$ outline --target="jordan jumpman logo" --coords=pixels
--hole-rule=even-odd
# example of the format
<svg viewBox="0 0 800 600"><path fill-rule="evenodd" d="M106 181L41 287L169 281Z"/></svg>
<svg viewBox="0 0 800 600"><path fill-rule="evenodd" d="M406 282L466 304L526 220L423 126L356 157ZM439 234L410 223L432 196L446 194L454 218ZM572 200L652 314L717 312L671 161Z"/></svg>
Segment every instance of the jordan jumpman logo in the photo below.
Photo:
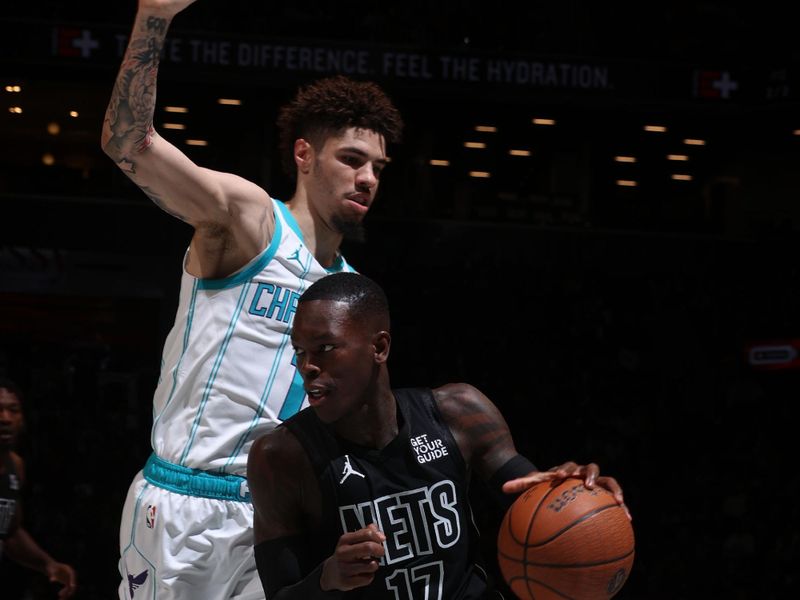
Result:
<svg viewBox="0 0 800 600"><path fill-rule="evenodd" d="M299 247L295 250L293 254L288 257L288 260L295 260L303 268L303 264L300 258L300 253L302 246L297 246Z"/></svg>
<svg viewBox="0 0 800 600"><path fill-rule="evenodd" d="M364 474L358 472L351 466L349 455L345 455L345 464L340 482L341 485L350 475L356 475L364 479Z"/></svg>

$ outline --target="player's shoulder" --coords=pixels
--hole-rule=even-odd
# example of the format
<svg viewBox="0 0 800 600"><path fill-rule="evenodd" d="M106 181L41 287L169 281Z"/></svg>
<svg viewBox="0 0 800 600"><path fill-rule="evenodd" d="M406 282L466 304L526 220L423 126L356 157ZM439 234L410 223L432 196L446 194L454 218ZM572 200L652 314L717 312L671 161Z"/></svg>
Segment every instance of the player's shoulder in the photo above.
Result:
<svg viewBox="0 0 800 600"><path fill-rule="evenodd" d="M466 413L471 413L484 407L491 401L476 387L467 383L449 383L432 390L434 398L439 409L445 418L461 416Z"/></svg>
<svg viewBox="0 0 800 600"><path fill-rule="evenodd" d="M268 461L269 463L279 465L292 460L303 453L302 447L298 439L287 427L279 426L263 434L254 441L249 453L249 457L251 461Z"/></svg>

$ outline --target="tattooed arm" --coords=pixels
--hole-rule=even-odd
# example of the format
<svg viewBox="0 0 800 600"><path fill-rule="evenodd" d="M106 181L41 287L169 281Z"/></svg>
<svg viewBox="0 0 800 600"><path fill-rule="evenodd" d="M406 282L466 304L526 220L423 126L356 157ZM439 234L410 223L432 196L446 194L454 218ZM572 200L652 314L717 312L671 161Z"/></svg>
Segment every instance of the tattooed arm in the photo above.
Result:
<svg viewBox="0 0 800 600"><path fill-rule="evenodd" d="M140 0L130 40L106 111L102 135L102 148L128 177L142 189L152 201L166 212L191 224L195 229L187 268L194 274L203 277L224 277L241 267L266 247L274 229L274 217L267 193L257 185L232 174L213 171L196 165L181 151L158 134L153 126L156 103L156 84L160 55L172 17L196 0Z"/></svg>
<svg viewBox="0 0 800 600"><path fill-rule="evenodd" d="M449 384L433 390L442 417L452 432L466 462L482 480L496 483L507 494L517 494L540 482L575 477L582 478L588 489L598 485L611 491L620 505L627 511L623 499L622 489L613 477L599 476L599 468L595 463L580 465L571 461L545 471L539 471L528 461L520 456L516 449L508 426L499 410L487 397L474 387L466 384Z"/></svg>
<svg viewBox="0 0 800 600"><path fill-rule="evenodd" d="M459 383L446 385L434 390L434 396L445 423L448 425L467 464L482 480L487 480L504 464L518 454L508 427L501 413L491 401L476 388L467 384Z"/></svg>

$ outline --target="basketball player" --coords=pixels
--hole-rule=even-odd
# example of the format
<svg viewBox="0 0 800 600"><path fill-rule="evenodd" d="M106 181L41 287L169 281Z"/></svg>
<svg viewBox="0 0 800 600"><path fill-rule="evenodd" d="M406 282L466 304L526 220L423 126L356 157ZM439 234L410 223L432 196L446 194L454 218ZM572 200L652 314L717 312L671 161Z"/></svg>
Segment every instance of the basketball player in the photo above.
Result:
<svg viewBox="0 0 800 600"><path fill-rule="evenodd" d="M77 587L77 578L74 570L70 565L56 561L39 546L22 525L22 515L21 492L25 482L24 461L13 449L24 426L24 420L22 406L22 395L18 387L12 381L0 378L0 558L4 554L21 565L37 571L48 577L49 581L60 583L59 598L64 599L72 597Z"/></svg>
<svg viewBox="0 0 800 600"><path fill-rule="evenodd" d="M449 384L436 389L391 389L387 364L391 343L388 304L382 289L369 279L354 273L340 273L317 281L300 297L291 340L311 405L256 441L249 454L248 477L255 507L255 554L260 575L269 600L333 598L350 589L359 598L454 600L486 597L488 584L478 559L467 499L469 475L473 473L513 501L514 496L535 483L569 477L583 478L586 487L603 486L624 507L622 490L614 478L600 475L596 464L581 466L571 462L542 473L517 452L502 414L480 391L466 384Z"/></svg>
<svg viewBox="0 0 800 600"><path fill-rule="evenodd" d="M176 321L165 343L161 376L154 397L151 457L130 487L121 522L120 598L189 598L245 600L264 597L252 553L252 507L245 477L248 449L256 437L299 410L306 400L288 335L299 295L314 281L333 272L353 270L338 251L344 235L358 235L361 223L375 198L382 169L387 164L386 144L397 139L403 124L397 111L378 86L338 77L320 81L300 91L279 117L280 142L297 183L293 197L285 203L272 199L264 189L237 176L201 168L153 129L158 61L172 18L194 0L140 0L131 36L106 113L102 137L103 150L161 208L195 228L185 259Z"/></svg>

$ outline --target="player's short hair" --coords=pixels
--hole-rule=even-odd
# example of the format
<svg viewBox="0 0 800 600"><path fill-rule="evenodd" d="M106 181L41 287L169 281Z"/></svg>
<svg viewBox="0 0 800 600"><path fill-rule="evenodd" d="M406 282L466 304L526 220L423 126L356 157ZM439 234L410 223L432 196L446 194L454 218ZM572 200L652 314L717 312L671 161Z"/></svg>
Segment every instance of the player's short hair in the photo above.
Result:
<svg viewBox="0 0 800 600"><path fill-rule="evenodd" d="M16 396L20 403L24 402L23 401L23 396L21 388L13 381L5 377L0 377L0 389L5 389L9 392Z"/></svg>
<svg viewBox="0 0 800 600"><path fill-rule="evenodd" d="M297 139L305 139L318 149L329 136L338 134L351 127L374 131L382 136L387 144L400 141L403 125L400 114L384 91L376 83L357 81L340 75L315 81L300 89L292 100L280 110L277 125L279 133L279 146L283 168L289 177L296 179L297 171L294 159L294 144Z"/></svg>
<svg viewBox="0 0 800 600"><path fill-rule="evenodd" d="M310 286L299 298L299 304L316 300L326 300L347 303L350 317L361 320L375 318L389 326L389 305L387 297L382 287L366 276L357 273L341 272L324 277Z"/></svg>

